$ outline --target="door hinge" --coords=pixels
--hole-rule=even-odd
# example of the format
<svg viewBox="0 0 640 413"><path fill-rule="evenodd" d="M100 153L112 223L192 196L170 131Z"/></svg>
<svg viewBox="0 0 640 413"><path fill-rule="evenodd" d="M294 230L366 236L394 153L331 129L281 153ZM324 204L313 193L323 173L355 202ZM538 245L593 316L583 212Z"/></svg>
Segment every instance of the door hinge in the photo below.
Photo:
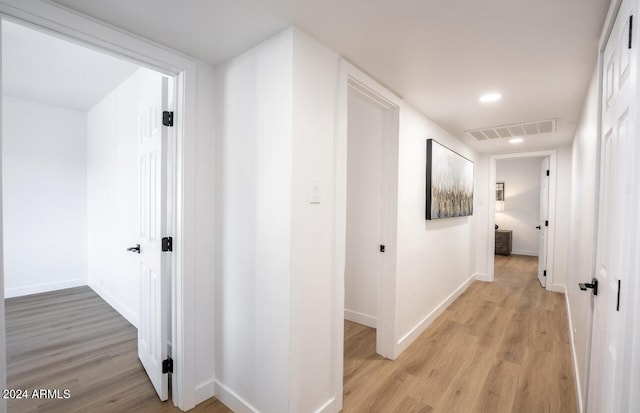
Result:
<svg viewBox="0 0 640 413"><path fill-rule="evenodd" d="M550 176L550 170L546 170L546 176Z"/></svg>
<svg viewBox="0 0 640 413"><path fill-rule="evenodd" d="M629 24L628 43L628 49L632 49L632 39L633 21L633 15L630 15L629 18Z"/></svg>
<svg viewBox="0 0 640 413"><path fill-rule="evenodd" d="M621 280L618 280L618 284L617 299L616 311L620 311L620 304L621 286Z"/></svg>
<svg viewBox="0 0 640 413"><path fill-rule="evenodd" d="M549 226L549 222L547 219L545 222L545 227L548 227Z"/></svg>
<svg viewBox="0 0 640 413"><path fill-rule="evenodd" d="M173 242L172 241L172 237L163 237L162 240L162 251L165 252L171 252L172 250L172 246Z"/></svg>
<svg viewBox="0 0 640 413"><path fill-rule="evenodd" d="M172 358L168 357L167 359L163 360L162 365L162 373L164 374L169 373L173 373L173 362Z"/></svg>
<svg viewBox="0 0 640 413"><path fill-rule="evenodd" d="M543 272L543 276L546 277L547 276L547 272L545 269Z"/></svg>
<svg viewBox="0 0 640 413"><path fill-rule="evenodd" d="M164 126L172 127L174 123L174 112L172 111L163 111L163 118L162 122Z"/></svg>
<svg viewBox="0 0 640 413"><path fill-rule="evenodd" d="M385 245L380 245L379 247L379 251L383 253L384 253L386 248Z"/></svg>

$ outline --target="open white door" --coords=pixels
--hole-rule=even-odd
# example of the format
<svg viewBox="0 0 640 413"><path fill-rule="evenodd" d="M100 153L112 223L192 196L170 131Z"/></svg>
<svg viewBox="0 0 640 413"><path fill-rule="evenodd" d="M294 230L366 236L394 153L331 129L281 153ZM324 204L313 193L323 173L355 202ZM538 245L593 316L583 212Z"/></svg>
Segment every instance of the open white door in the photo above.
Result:
<svg viewBox="0 0 640 413"><path fill-rule="evenodd" d="M548 245L547 237L548 227L549 195L549 157L545 157L541 162L540 173L540 217L538 229L539 229L539 242L538 255L539 259L538 268L538 278L542 287L546 287L547 244Z"/></svg>
<svg viewBox="0 0 640 413"><path fill-rule="evenodd" d="M163 373L163 361L167 359L168 309L168 272L162 254L162 240L166 225L166 147L168 130L163 124L163 108L167 108L168 94L168 79L158 76L158 85L148 90L147 99L139 108L139 143L138 147L139 193L140 285L140 306L138 336L138 355L161 400L168 400L168 374Z"/></svg>
<svg viewBox="0 0 640 413"><path fill-rule="evenodd" d="M629 249L630 219L634 213L629 206L631 202L629 187L633 161L635 101L636 57L630 43L630 31L635 24L631 24L632 1L623 1L603 54L602 115L602 133L600 153L600 197L595 280L580 284L580 288L593 293L593 310L587 407L588 412L608 412L631 411L620 406L623 371L626 363L623 357L623 346L624 332L622 327L625 314L625 303L620 302L620 284L625 285L629 256L638 253Z"/></svg>

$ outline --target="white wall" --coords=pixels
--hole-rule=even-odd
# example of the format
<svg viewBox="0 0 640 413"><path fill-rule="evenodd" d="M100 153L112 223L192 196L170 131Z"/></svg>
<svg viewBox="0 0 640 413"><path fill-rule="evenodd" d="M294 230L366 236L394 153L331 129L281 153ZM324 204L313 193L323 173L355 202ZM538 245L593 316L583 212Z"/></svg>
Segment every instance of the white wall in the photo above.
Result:
<svg viewBox="0 0 640 413"><path fill-rule="evenodd" d="M264 42L218 69L218 101L217 179L217 258L215 312L216 340L215 354L216 376L216 396L234 410L253 409L263 412L289 412L290 338L291 297L290 292L292 234L291 225L292 194L293 31L289 30Z"/></svg>
<svg viewBox="0 0 640 413"><path fill-rule="evenodd" d="M499 229L512 230L512 253L516 254L538 256L539 230L535 227L540 224L540 171L542 158L516 158L514 159L500 159L496 161L496 182L505 182L505 199L503 212L496 212L495 219Z"/></svg>
<svg viewBox="0 0 640 413"><path fill-rule="evenodd" d="M382 165L381 161L382 143L382 111L370 103L361 94L350 89L348 98L347 167L347 206L345 272L345 319L375 328L377 315L378 276L382 269L380 258L379 245L383 243L381 235L382 206L381 202L382 186Z"/></svg>
<svg viewBox="0 0 640 413"><path fill-rule="evenodd" d="M426 198L426 139L431 138L473 161L477 158L474 152L447 132L412 108L403 103L400 108L399 175L398 179L397 280L396 339L401 350L405 348L432 322L436 315L446 307L445 303L464 290L474 274L475 263L473 255L474 221L487 219L475 210L476 202L474 198L474 212L472 216L427 221L424 217ZM474 163L474 176L478 167Z"/></svg>
<svg viewBox="0 0 640 413"><path fill-rule="evenodd" d="M343 354L336 347L334 324L335 317L343 320L344 300L339 312L335 304L340 299L335 296L336 284L333 246L335 241L335 161L336 111L339 65L339 56L298 30L293 29L293 107L291 236L291 330L290 347L291 351L290 382L290 412L315 412L325 408L329 411L336 411L335 400L341 384L334 381L334 358ZM310 180L320 182L321 200L320 204L310 204L309 199Z"/></svg>
<svg viewBox="0 0 640 413"><path fill-rule="evenodd" d="M159 87L161 75L146 69L140 69L88 111L87 118L87 160L88 250L88 283L95 291L134 325L138 326L139 304L139 255L125 250L138 243L138 105L144 95L150 89Z"/></svg>
<svg viewBox="0 0 640 413"><path fill-rule="evenodd" d="M251 408L266 412L338 411L342 388L341 362L342 352L341 334L334 329L343 317L340 292L341 272L336 265L336 247L345 236L334 231L342 211L336 210L336 161L336 127L347 120L346 78L339 77L339 57L300 31L291 28L224 65L219 71L219 116L217 205L218 241L216 309L216 363L217 397L236 410ZM392 98L400 105L400 137L397 234L398 249L389 252L397 256L396 307L391 310L400 325L392 332L399 351L406 348L453 296L462 292L473 276L472 242L474 217L424 221L426 138L431 137L474 160L475 153L396 97ZM309 203L310 182L320 183L321 203ZM344 103L335 94L344 89Z"/></svg>
<svg viewBox="0 0 640 413"><path fill-rule="evenodd" d="M86 284L87 260L86 137L86 120L84 112L12 97L3 96L3 192L5 297L10 297L72 287Z"/></svg>
<svg viewBox="0 0 640 413"><path fill-rule="evenodd" d="M214 317L216 306L214 294L215 286L215 179L211 179L216 175L215 162L214 120L212 115L214 111L215 73L212 67L198 61L197 66L197 83L196 104L197 128L195 132L197 149L194 160L193 194L196 200L193 213L187 212L196 223L194 232L196 244L194 253L195 281L195 301L193 307L196 315L204 314L207 321L194 323L195 339L193 350L195 361L195 402L198 403L212 397L214 393L215 339Z"/></svg>
<svg viewBox="0 0 640 413"><path fill-rule="evenodd" d="M578 282L590 282L595 270L594 265L596 224L598 183L597 165L598 161L598 137L597 133L598 111L598 95L597 76L594 72L584 106L581 119L575 135L572 150L572 167L571 174L573 182L571 194L570 245L568 253L568 271L566 291L572 329L572 340L577 373L577 378L584 404L586 397L586 384L587 344L589 340L591 319L590 301L591 294L586 294L578 289Z"/></svg>
<svg viewBox="0 0 640 413"><path fill-rule="evenodd" d="M495 216L495 203L489 201L495 192L489 193L487 186L489 182L489 170L490 160L488 155L484 154L478 154L474 167L474 210L473 231L472 254L474 258L474 268L476 279L487 281L489 278L488 270L489 266L488 258L489 259L488 251L491 247L488 245L489 237L494 238L494 227L490 227L488 223L490 213ZM493 254L490 259L493 260Z"/></svg>
<svg viewBox="0 0 640 413"><path fill-rule="evenodd" d="M555 243L553 284L552 289L557 292L563 292L565 284L567 286L568 268L568 257L570 245L570 227L572 208L571 210L572 201L571 197L572 189L572 158L571 147L561 147L557 149L557 178L556 201L555 226Z"/></svg>

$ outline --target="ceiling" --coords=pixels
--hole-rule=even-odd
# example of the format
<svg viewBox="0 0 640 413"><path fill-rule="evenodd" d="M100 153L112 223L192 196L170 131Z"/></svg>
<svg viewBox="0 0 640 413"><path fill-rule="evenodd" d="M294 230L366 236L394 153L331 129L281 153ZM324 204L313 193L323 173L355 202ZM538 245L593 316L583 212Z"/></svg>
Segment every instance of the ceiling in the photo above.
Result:
<svg viewBox="0 0 640 413"><path fill-rule="evenodd" d="M570 144L576 127L596 61L599 36L610 0L545 0L525 1L503 0L288 0L180 0L51 0L215 65L222 63L288 26L296 26L346 58L393 91L442 127L480 152L505 152L548 148ZM480 142L466 135L465 130L557 118L557 132L527 136L519 146L510 145L507 138ZM479 95L494 91L500 92L504 99L494 104L480 104Z"/></svg>
<svg viewBox="0 0 640 413"><path fill-rule="evenodd" d="M87 111L140 67L133 64L56 37L7 21L2 22L2 94L78 110Z"/></svg>

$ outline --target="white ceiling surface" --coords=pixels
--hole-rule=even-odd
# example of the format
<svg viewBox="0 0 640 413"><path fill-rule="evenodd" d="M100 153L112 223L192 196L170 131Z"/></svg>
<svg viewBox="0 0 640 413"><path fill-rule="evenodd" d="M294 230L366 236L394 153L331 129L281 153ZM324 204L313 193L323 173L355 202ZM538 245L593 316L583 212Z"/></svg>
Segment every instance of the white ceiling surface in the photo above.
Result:
<svg viewBox="0 0 640 413"><path fill-rule="evenodd" d="M140 67L133 64L56 37L3 20L2 29L2 92L6 95L32 100L78 110L86 111L92 107Z"/></svg>
<svg viewBox="0 0 640 413"><path fill-rule="evenodd" d="M481 152L523 151L570 144L596 62L599 36L610 0L394 0L180 0L52 0L61 4L216 65L229 59L288 26L295 25L346 58L402 97L409 103L453 134ZM506 138L479 143L466 135L464 130L558 118L558 132L529 136L519 146L509 145ZM478 103L479 95L493 91L502 92L502 102L485 105Z"/></svg>

